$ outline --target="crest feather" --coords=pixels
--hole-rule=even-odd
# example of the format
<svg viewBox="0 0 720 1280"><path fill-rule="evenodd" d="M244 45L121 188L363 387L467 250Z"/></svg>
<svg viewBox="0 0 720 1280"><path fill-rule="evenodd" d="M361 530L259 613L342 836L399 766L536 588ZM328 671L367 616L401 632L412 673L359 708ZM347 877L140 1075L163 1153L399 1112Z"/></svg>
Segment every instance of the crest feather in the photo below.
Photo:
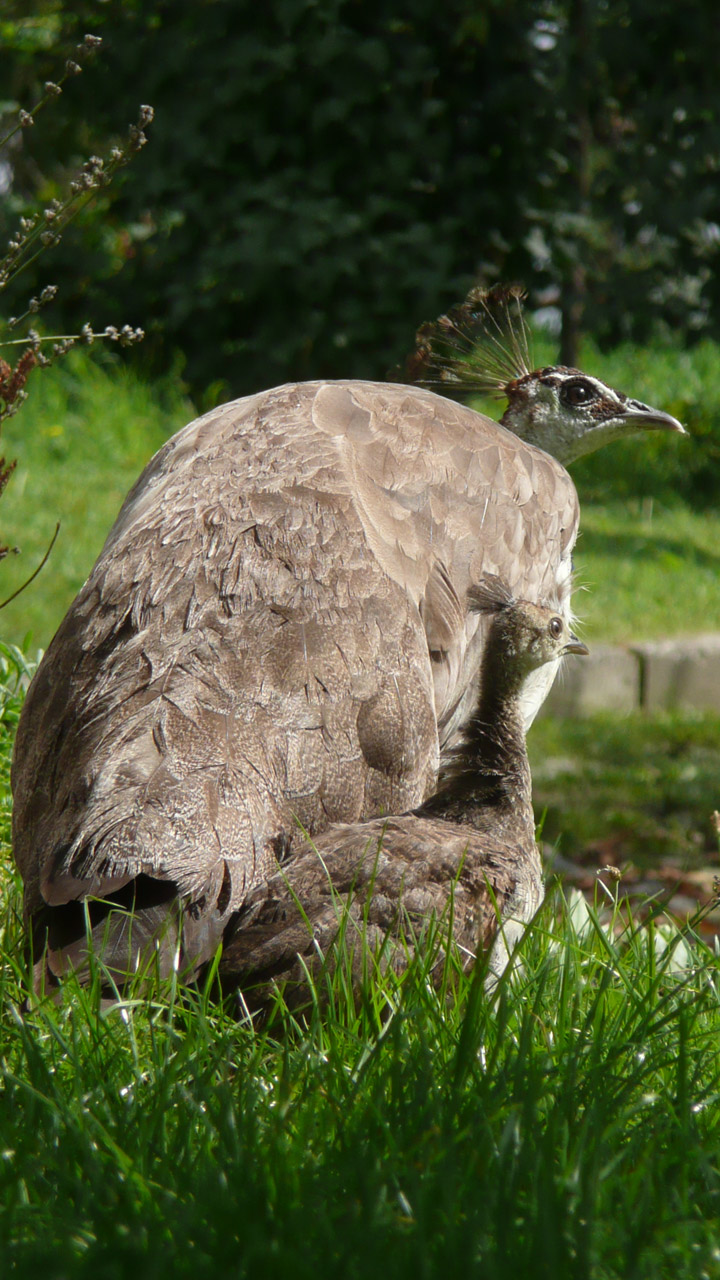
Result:
<svg viewBox="0 0 720 1280"><path fill-rule="evenodd" d="M470 586L467 595L469 606L472 612L487 613L498 613L513 606L516 601L505 581L496 575L486 574L479 582Z"/></svg>
<svg viewBox="0 0 720 1280"><path fill-rule="evenodd" d="M527 295L520 285L497 285L490 289L472 288L464 301L433 322L424 323L417 332L415 349L407 359L403 380L417 383L451 396L462 397L470 393L501 398L507 394L508 384L532 371L529 337L523 314L522 302Z"/></svg>

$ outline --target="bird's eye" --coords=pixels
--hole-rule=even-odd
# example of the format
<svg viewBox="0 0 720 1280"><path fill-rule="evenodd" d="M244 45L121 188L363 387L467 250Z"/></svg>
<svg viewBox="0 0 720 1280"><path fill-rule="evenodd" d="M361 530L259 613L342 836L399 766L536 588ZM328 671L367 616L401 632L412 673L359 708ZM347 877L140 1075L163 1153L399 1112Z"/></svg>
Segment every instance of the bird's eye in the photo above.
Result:
<svg viewBox="0 0 720 1280"><path fill-rule="evenodd" d="M549 629L550 633L554 638L558 638L562 634L563 628L562 620L557 616L552 618L549 624Z"/></svg>
<svg viewBox="0 0 720 1280"><path fill-rule="evenodd" d="M560 400L565 404L571 407L576 407L584 405L597 397L597 389L592 383L585 379L574 379L561 385L560 392Z"/></svg>

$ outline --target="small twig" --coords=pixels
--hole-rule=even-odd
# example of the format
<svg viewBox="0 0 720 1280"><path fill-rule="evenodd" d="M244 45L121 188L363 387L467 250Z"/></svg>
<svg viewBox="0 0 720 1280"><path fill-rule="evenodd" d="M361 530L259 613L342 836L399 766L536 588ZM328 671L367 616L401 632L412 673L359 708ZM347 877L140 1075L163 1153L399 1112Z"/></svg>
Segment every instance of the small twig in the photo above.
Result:
<svg viewBox="0 0 720 1280"><path fill-rule="evenodd" d="M106 339L119 342L120 346L128 346L143 340L145 334L141 328L124 325L120 330L115 326L108 325L104 330L95 332L90 325L86 324L82 328L80 333L70 334L60 334L40 335L31 329L24 338L14 339L0 339L0 349L14 345L22 345L29 346L35 350L39 349L40 344L51 342L75 343L80 342L85 345L91 345L95 340Z"/></svg>
<svg viewBox="0 0 720 1280"><path fill-rule="evenodd" d="M102 38L91 34L85 34L83 41L75 47L75 59L66 59L63 73L57 82L49 81L45 82L43 96L30 111L22 110L18 113L18 122L0 138L0 147L5 147L18 131L33 127L38 112L62 94L63 87L68 78L80 74L82 70L81 63L94 55L102 44Z"/></svg>
<svg viewBox="0 0 720 1280"><path fill-rule="evenodd" d="M38 575L46 563L51 553L58 536L60 528L60 522L57 522L56 528L49 545L40 563L26 581L9 596L0 603L0 609L4 608L27 588Z"/></svg>
<svg viewBox="0 0 720 1280"><path fill-rule="evenodd" d="M126 139L122 146L114 146L107 161L100 156L92 156L84 162L76 177L70 184L70 194L62 201L56 199L39 215L21 221L20 229L9 242L6 254L0 261L0 289L4 289L20 272L28 267L47 249L58 244L69 223L97 196L97 192L110 184L118 170L127 165L133 157L148 141L144 130L153 120L154 112L152 107L146 104L140 106L137 124L130 126ZM8 323L9 327L18 322L19 317L14 317Z"/></svg>

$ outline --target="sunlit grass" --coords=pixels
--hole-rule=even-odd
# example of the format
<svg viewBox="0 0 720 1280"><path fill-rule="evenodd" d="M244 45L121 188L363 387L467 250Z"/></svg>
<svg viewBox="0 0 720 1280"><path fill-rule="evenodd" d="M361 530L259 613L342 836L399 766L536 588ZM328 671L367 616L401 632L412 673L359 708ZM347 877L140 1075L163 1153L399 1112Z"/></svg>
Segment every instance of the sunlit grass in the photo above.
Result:
<svg viewBox="0 0 720 1280"><path fill-rule="evenodd" d="M1 654L4 697L0 701L0 835L4 850L4 915L0 940L0 1253L9 1274L100 1278L245 1275L313 1277L438 1276L499 1277L720 1277L720 1096L718 960L692 933L683 938L669 922L637 927L607 904L615 927L551 895L523 946L523 972L505 982L496 1008L461 975L453 999L440 998L419 962L399 985L389 974L355 996L339 970L335 995L300 1025L279 1001L265 1030L242 1022L209 991L181 993L172 984L121 1009L101 1014L96 991L67 990L60 1006L29 1007L17 881L10 871L8 769L24 659L7 647ZM2 635L18 643L29 629L43 646L93 562L126 491L151 453L193 413L179 394L145 387L127 371L94 368L80 359L39 380L26 409L5 427L5 452L20 464L0 507L4 540L22 544L23 557L1 569L7 593L38 563L60 518L61 539L40 579L2 614ZM596 837L625 840L630 858L706 860L714 849L708 814L716 807L720 725L715 718L676 717L536 724L531 735L537 808L548 806L544 834L571 858ZM577 558L579 579L592 589L577 596L588 643L715 629L720 625L717 520L653 495L653 471L638 477L638 501L602 503L604 472L575 475L588 494ZM640 386L635 367L611 371L617 384L679 414L677 376ZM619 454L626 484L631 451Z"/></svg>
<svg viewBox="0 0 720 1280"><path fill-rule="evenodd" d="M102 1014L95 994L67 986L61 1006L23 1007L28 983L17 957L17 922L9 915L0 975L3 1107L0 1161L0 1243L5 1266L23 1275L149 1277L161 1274L365 1277L393 1275L505 1277L509 1275L641 1277L663 1274L668 1255L676 1277L717 1276L715 1220L720 1209L720 1023L717 959L702 943L661 920L638 928L611 904L600 917L578 900L548 902L522 945L523 968L506 977L494 1004L471 979L459 977L455 999L438 996L421 961L401 980L377 975L355 998L347 990L299 1024L279 997L269 1027L256 1030L204 990L183 993L171 985Z"/></svg>
<svg viewBox="0 0 720 1280"><path fill-rule="evenodd" d="M46 646L73 598L87 576L127 492L146 462L166 438L193 416L193 409L170 379L151 387L122 365L98 363L82 353L73 353L50 370L36 373L29 384L29 399L21 411L4 425L2 446L7 458L17 459L17 469L0 501L0 540L21 551L0 564L0 600L10 595L40 563L59 521L60 533L50 558L36 581L0 613L0 637L20 645L30 632L32 650Z"/></svg>
<svg viewBox="0 0 720 1280"><path fill-rule="evenodd" d="M586 642L626 643L657 638L720 631L720 513L696 513L683 506L670 508L658 503L628 503L623 506L615 502L602 506L592 503L583 504L581 530L574 557L578 587L573 602Z"/></svg>

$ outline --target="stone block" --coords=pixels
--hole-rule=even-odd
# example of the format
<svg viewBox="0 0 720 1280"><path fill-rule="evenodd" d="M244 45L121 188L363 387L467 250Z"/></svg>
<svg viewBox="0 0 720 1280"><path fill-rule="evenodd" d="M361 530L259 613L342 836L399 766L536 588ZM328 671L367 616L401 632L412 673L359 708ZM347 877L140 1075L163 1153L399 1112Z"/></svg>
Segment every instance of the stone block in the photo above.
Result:
<svg viewBox="0 0 720 1280"><path fill-rule="evenodd" d="M635 653L625 648L599 645L593 647L588 657L567 656L563 662L552 689L540 713L561 716L581 716L598 711L627 712L637 709L640 702L640 662Z"/></svg>
<svg viewBox="0 0 720 1280"><path fill-rule="evenodd" d="M648 642L635 646L633 650L638 657L641 667L641 695L643 708L650 710L663 709L694 709L720 712L720 635L715 633L687 638Z"/></svg>

